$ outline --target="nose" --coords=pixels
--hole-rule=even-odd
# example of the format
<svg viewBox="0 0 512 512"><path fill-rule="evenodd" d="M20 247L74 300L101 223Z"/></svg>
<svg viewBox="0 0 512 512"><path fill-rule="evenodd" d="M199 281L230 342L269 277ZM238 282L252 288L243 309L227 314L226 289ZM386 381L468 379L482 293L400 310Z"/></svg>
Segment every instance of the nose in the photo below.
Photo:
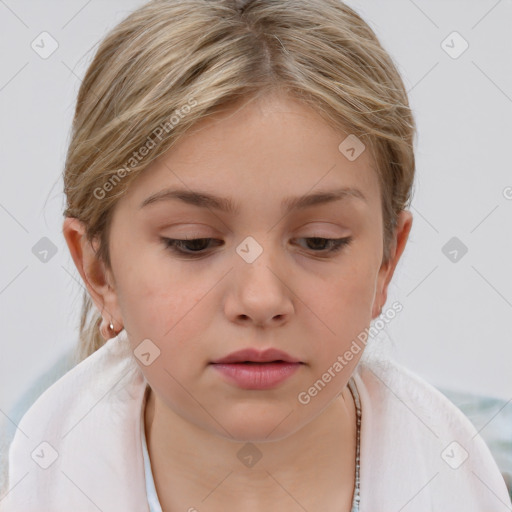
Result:
<svg viewBox="0 0 512 512"><path fill-rule="evenodd" d="M230 275L230 282L228 295L225 304L225 312L231 321L243 324L251 323L259 327L268 327L285 323L294 312L294 296L289 282L290 278L283 266L278 264L276 255L265 248L258 258L250 264L243 260L238 261Z"/></svg>

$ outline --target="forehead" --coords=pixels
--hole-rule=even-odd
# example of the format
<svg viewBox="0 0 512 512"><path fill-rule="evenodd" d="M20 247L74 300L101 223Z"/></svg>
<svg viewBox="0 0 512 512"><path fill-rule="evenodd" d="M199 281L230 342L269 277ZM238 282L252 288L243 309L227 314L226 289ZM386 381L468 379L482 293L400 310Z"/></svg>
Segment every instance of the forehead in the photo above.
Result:
<svg viewBox="0 0 512 512"><path fill-rule="evenodd" d="M243 100L198 122L168 151L157 159L131 184L125 199L136 209L152 195L168 188L202 191L234 198L231 206L237 209L243 207L244 199L258 197L259 206L278 201L282 207L283 199L331 189L349 188L361 192L369 203L379 202L379 185L370 152L351 134L332 127L310 107L282 94L275 94L247 101Z"/></svg>

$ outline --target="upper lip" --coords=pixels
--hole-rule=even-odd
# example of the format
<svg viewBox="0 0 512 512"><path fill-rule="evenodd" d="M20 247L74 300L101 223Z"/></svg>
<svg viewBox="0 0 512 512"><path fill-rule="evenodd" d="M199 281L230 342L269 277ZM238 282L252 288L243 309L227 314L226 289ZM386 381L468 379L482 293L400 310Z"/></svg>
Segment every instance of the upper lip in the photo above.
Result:
<svg viewBox="0 0 512 512"><path fill-rule="evenodd" d="M280 350L273 348L269 348L263 351L253 348L248 348L231 353L223 358L221 358L211 362L215 364L222 363L255 362L264 362L281 361L293 363L300 363L301 361Z"/></svg>

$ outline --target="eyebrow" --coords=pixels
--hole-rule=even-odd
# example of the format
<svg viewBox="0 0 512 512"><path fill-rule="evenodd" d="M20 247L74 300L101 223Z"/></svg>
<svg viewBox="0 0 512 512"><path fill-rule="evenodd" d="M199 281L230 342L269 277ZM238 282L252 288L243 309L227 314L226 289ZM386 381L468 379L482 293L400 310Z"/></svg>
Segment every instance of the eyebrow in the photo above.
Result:
<svg viewBox="0 0 512 512"><path fill-rule="evenodd" d="M185 189L169 188L155 193L148 197L140 204L139 209L143 208L148 205L162 201L175 200L179 200L185 203L199 207L213 209L235 215L239 213L240 207L231 198L225 197L221 197L204 192ZM367 203L367 199L359 189L352 187L343 187L338 189L321 191L297 197L290 197L283 199L281 207L283 211L288 212L294 209L301 210L314 206L330 203L341 200L350 199L358 199Z"/></svg>

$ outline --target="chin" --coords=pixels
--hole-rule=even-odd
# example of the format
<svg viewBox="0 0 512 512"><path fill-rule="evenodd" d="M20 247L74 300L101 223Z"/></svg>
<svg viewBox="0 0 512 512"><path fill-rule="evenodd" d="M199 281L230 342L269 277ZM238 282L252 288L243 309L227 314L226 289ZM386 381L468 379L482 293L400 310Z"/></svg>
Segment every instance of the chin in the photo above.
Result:
<svg viewBox="0 0 512 512"><path fill-rule="evenodd" d="M228 440L236 442L242 442L263 443L277 441L285 439L300 429L304 424L297 422L297 415L289 409L281 408L274 413L270 413L268 410L264 411L257 407L253 407L252 412L246 411L230 417L224 415L221 423L225 430L221 428L216 429L218 434Z"/></svg>

